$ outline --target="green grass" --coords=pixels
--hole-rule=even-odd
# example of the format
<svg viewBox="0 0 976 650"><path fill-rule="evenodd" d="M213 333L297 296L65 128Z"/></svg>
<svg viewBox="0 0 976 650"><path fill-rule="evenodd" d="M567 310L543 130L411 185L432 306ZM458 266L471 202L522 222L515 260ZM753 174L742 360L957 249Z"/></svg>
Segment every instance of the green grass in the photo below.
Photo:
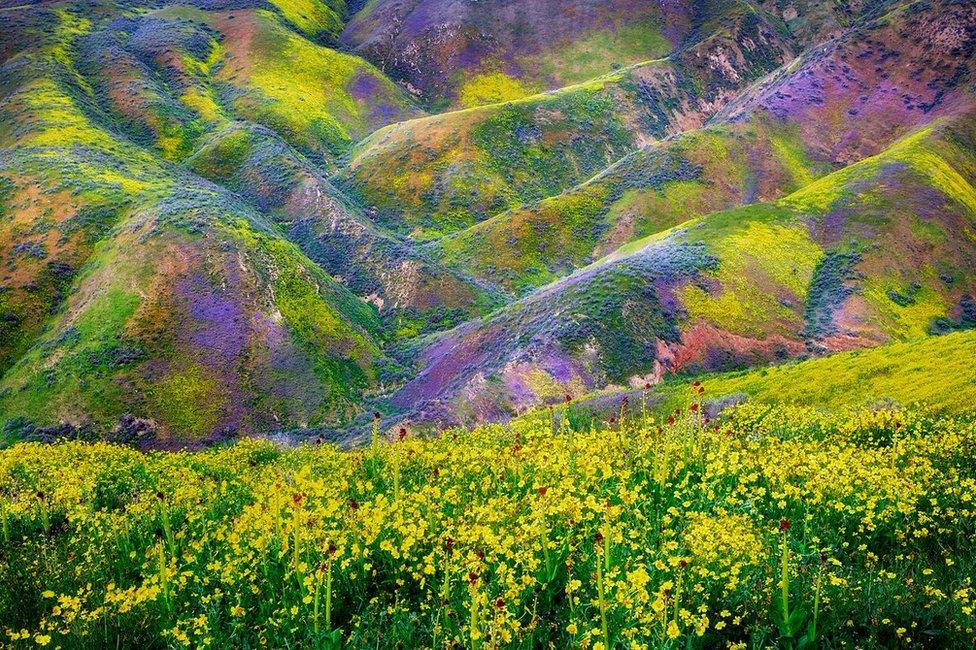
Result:
<svg viewBox="0 0 976 650"><path fill-rule="evenodd" d="M745 395L750 401L772 406L782 404L828 409L856 408L891 402L905 406L920 404L949 412L967 412L976 408L976 367L972 363L976 350L976 330L937 336L758 369L700 377L710 399L719 399L728 395ZM683 406L691 378L664 384L652 392L664 398L663 412Z"/></svg>

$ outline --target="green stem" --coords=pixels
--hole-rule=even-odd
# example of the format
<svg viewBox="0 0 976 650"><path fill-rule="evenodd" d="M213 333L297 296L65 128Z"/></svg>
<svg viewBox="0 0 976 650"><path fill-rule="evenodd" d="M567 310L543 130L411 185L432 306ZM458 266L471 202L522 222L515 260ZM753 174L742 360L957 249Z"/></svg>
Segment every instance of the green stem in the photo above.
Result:
<svg viewBox="0 0 976 650"><path fill-rule="evenodd" d="M482 646L481 634L479 629L480 621L477 594L473 588L471 592L470 631L471 650L479 650Z"/></svg>
<svg viewBox="0 0 976 650"><path fill-rule="evenodd" d="M599 556L597 559L597 577L598 593L601 621L601 631L603 639L604 647L609 650L610 646L608 630L607 611L607 606L604 579L604 564L609 568L608 538L604 537L604 549L605 562L600 562Z"/></svg>
<svg viewBox="0 0 976 650"><path fill-rule="evenodd" d="M330 557L327 563L326 580L326 613L325 611L327 629L332 630L332 579L333 559Z"/></svg>
<svg viewBox="0 0 976 650"><path fill-rule="evenodd" d="M815 595L812 626L811 629L811 637L810 641L815 642L816 640L816 632L818 620L820 603L823 571L823 565L821 564L818 573L815 589Z"/></svg>
<svg viewBox="0 0 976 650"><path fill-rule="evenodd" d="M314 631L317 637L320 629L319 618L320 601L321 583L322 582L321 575L321 571L319 571L319 578L315 583L315 587L313 601L313 617Z"/></svg>
<svg viewBox="0 0 976 650"><path fill-rule="evenodd" d="M788 531L783 530L782 553L781 582L782 612L784 624L789 621L789 558Z"/></svg>

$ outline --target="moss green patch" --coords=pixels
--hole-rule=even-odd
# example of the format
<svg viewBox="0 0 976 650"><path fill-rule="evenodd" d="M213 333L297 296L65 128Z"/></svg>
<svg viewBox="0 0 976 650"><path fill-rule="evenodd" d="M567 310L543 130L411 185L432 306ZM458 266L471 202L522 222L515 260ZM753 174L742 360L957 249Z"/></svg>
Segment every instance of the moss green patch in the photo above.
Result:
<svg viewBox="0 0 976 650"><path fill-rule="evenodd" d="M710 292L697 285L687 285L680 291L690 319L702 318L729 331L745 335L762 336L775 330L784 333L796 330L802 321L800 313L815 266L824 253L802 226L771 222L768 218L781 216L775 211L744 208L724 213L722 224L708 222L708 232L705 240L711 253L720 260L717 270L711 275L720 283L718 292ZM691 230L688 238L696 239L696 232Z"/></svg>
<svg viewBox="0 0 976 650"><path fill-rule="evenodd" d="M308 36L313 38L323 36L336 36L343 28L346 5L344 0L269 0L286 19Z"/></svg>
<svg viewBox="0 0 976 650"><path fill-rule="evenodd" d="M169 431L179 437L201 438L213 431L219 421L225 406L227 395L221 388L219 380L208 373L207 369L198 364L191 364L188 368L168 374L162 379L149 385L146 392L152 411Z"/></svg>
<svg viewBox="0 0 976 650"><path fill-rule="evenodd" d="M501 72L490 72L477 75L468 80L460 89L458 97L458 103L465 108L513 100L525 97L535 93L539 90L528 85L522 81L511 77Z"/></svg>

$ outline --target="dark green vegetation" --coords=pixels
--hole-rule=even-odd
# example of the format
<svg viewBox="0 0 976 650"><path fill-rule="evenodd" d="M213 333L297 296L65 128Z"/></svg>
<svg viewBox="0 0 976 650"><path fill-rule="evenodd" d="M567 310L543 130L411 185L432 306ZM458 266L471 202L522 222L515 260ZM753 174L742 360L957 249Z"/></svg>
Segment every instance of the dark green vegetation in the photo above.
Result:
<svg viewBox="0 0 976 650"><path fill-rule="evenodd" d="M963 332L976 324L976 7L960 0L904 0L873 3L692 1L655 5L627 0L523 3L515 13L496 1L448 7L438 0L346 4L340 0L141 2L59 0L30 7L0 1L0 439L104 436L149 444L199 444L242 434L346 435L373 411L430 424L507 418L542 404L612 386L643 386L675 373L732 371L892 342L929 353L930 337Z"/></svg>

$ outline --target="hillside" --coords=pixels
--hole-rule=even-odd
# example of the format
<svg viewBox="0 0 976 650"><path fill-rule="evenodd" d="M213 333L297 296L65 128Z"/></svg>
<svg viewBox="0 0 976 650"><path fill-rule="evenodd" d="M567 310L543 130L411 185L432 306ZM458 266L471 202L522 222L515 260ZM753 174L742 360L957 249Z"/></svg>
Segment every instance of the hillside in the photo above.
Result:
<svg viewBox="0 0 976 650"><path fill-rule="evenodd" d="M656 383L666 372L729 369L807 354L916 338L962 322L962 313L974 293L976 255L971 234L976 212L973 142L976 113L969 112L911 133L884 152L826 176L773 203L757 204L713 213L624 246L606 258L509 305L490 316L433 338L416 351L421 372L392 397L396 406L418 405L441 417L465 406L482 409L476 416L492 418L610 382Z"/></svg>
<svg viewBox="0 0 976 650"><path fill-rule="evenodd" d="M439 246L454 265L516 293L537 287L601 257L627 242L717 210L779 198L832 170L879 152L912 129L969 104L973 76L963 52L968 45L958 37L973 30L972 11L961 4L948 3L938 12L896 8L803 55L743 93L714 116L705 129L685 131L662 142L645 146L579 185L542 201L528 202L442 240ZM932 42L942 42L945 47L933 48ZM898 66L884 65L894 59Z"/></svg>
<svg viewBox="0 0 976 650"><path fill-rule="evenodd" d="M976 7L958 0L907 0L876 3L774 2L504 2L286 0L159 2L54 0L27 8L0 2L0 415L2 437L134 436L147 446L200 446L239 435L356 438L377 409L384 428L504 420L554 401L619 385L655 383L672 373L720 372L886 344L935 345L924 338L971 327L976 274L974 138Z"/></svg>
<svg viewBox="0 0 976 650"><path fill-rule="evenodd" d="M652 386L615 386L578 396L568 404L531 410L512 420L512 427L537 426L565 417L576 427L603 426L622 412L646 413L649 418L665 420L677 413L686 413L691 403L699 403L702 415L718 422L735 415L735 407L745 404L748 412L761 414L771 425L781 418L787 420L798 412L821 416L840 412L882 409L930 409L951 414L970 414L976 397L976 374L969 360L976 351L976 332L969 330L801 360L793 360L766 367L719 373L668 376L663 382Z"/></svg>

